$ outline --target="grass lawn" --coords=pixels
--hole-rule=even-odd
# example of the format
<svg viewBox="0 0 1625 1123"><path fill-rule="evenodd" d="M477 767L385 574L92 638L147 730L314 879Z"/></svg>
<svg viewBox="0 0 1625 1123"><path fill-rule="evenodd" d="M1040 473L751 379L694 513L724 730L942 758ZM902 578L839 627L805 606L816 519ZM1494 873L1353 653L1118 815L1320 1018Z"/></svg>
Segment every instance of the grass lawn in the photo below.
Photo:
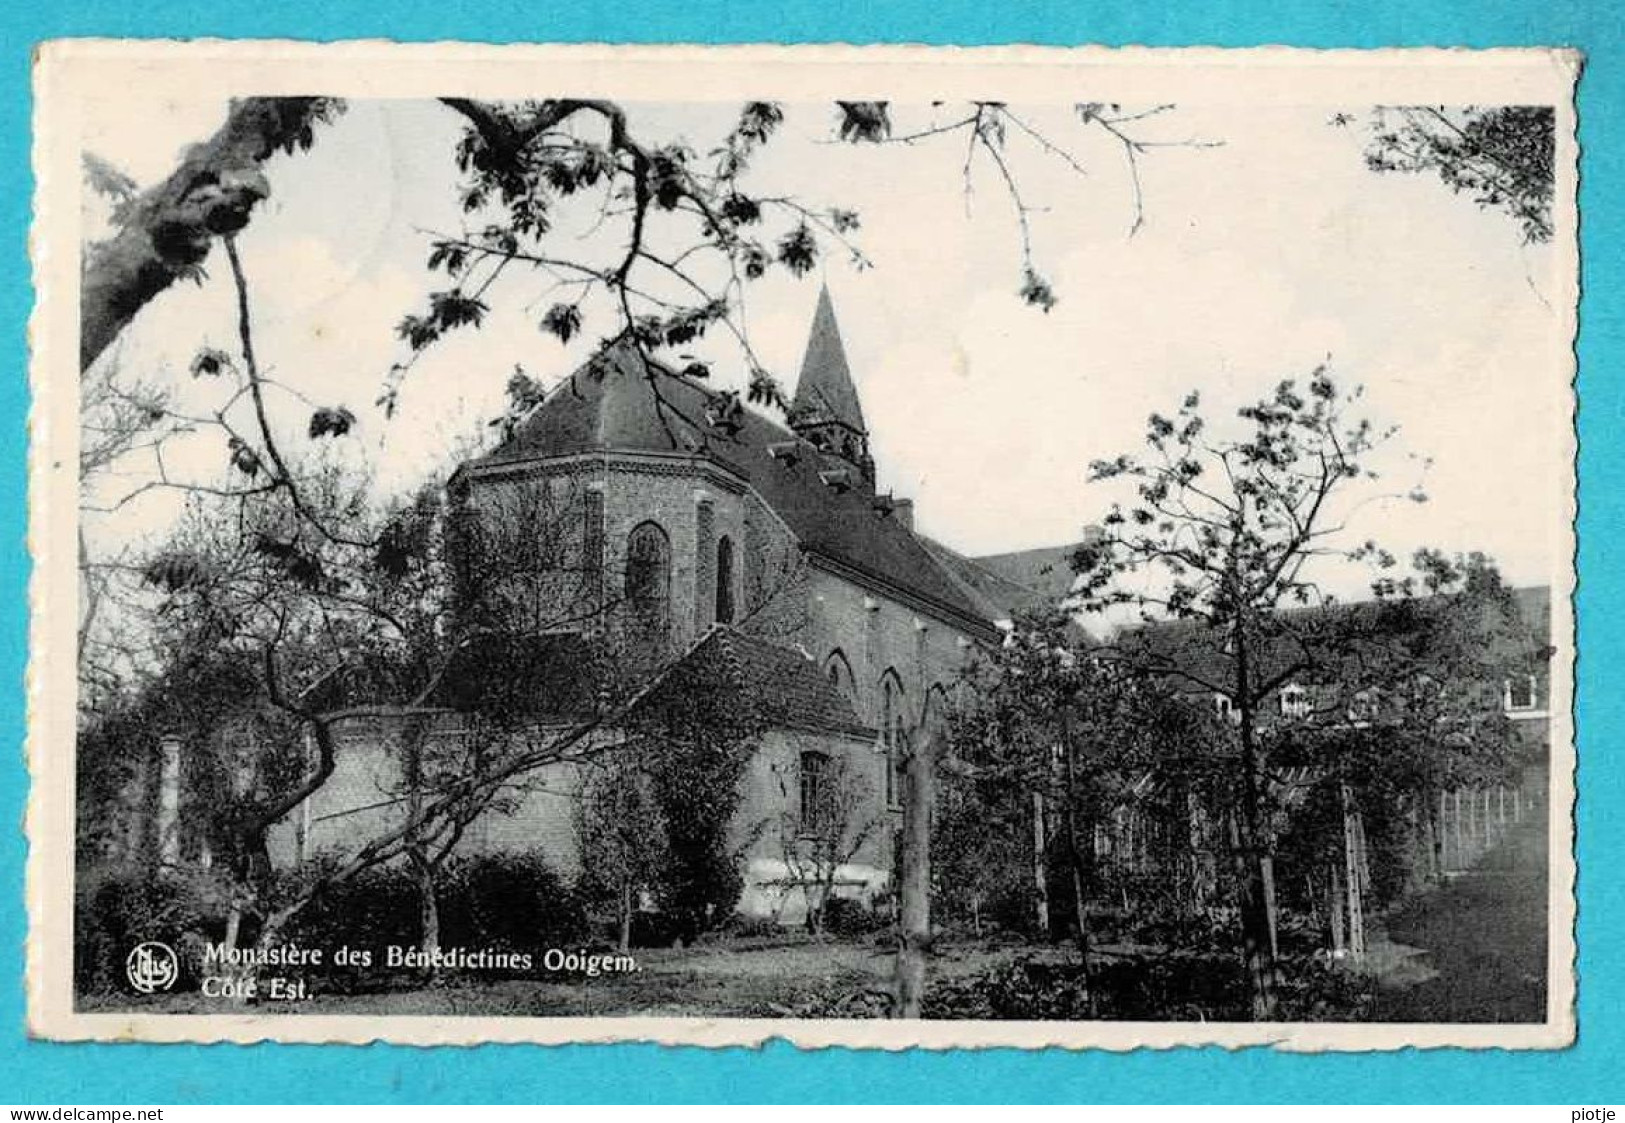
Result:
<svg viewBox="0 0 1625 1123"><path fill-rule="evenodd" d="M1385 926L1390 939L1419 950L1426 976L1402 986L1387 985L1378 990L1372 1016L1383 1021L1450 1023L1540 1022L1545 1021L1548 911L1546 826L1543 816L1530 816L1475 868L1438 889L1406 903L1386 918Z"/></svg>

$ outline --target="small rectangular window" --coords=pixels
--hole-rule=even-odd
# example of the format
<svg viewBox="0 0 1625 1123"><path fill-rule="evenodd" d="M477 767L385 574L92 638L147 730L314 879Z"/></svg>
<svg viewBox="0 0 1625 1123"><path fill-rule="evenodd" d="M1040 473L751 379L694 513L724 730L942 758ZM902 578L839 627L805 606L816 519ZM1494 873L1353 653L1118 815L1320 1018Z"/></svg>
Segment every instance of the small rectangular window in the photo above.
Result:
<svg viewBox="0 0 1625 1123"><path fill-rule="evenodd" d="M1378 712L1378 697L1375 689L1367 689L1356 692L1351 700L1348 713L1350 720L1357 722L1369 722L1376 719Z"/></svg>
<svg viewBox="0 0 1625 1123"><path fill-rule="evenodd" d="M826 818L827 809L830 758L826 754L810 751L800 754L800 826L803 833L816 834L822 829Z"/></svg>
<svg viewBox="0 0 1625 1123"><path fill-rule="evenodd" d="M1508 679L1505 685L1505 705L1508 710L1527 710L1534 709L1536 705L1536 684L1534 675L1524 675Z"/></svg>
<svg viewBox="0 0 1625 1123"><path fill-rule="evenodd" d="M1299 718L1309 715L1311 709L1309 693L1304 687L1295 684L1284 687L1280 693L1280 712L1284 717Z"/></svg>

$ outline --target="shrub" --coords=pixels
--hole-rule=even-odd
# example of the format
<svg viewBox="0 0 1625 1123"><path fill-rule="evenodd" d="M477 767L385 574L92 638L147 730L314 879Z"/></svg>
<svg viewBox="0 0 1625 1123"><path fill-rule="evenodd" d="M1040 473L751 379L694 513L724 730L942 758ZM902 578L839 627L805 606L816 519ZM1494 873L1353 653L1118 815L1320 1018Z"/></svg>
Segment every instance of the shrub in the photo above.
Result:
<svg viewBox="0 0 1625 1123"><path fill-rule="evenodd" d="M1028 960L1017 960L971 975L943 980L929 987L921 1012L925 1018L992 1020L1076 1020L1090 1017L1081 966L1074 964L1051 964Z"/></svg>
<svg viewBox="0 0 1625 1123"><path fill-rule="evenodd" d="M418 891L414 878L403 864L371 868L332 886L326 888L297 914L285 933L284 939L307 947L338 948L380 948L392 944L412 945L419 939ZM319 872L308 868L297 873L302 881Z"/></svg>
<svg viewBox="0 0 1625 1123"><path fill-rule="evenodd" d="M538 853L491 853L452 861L442 871L440 882L441 945L521 952L568 946L586 940L589 931L585 911L579 899Z"/></svg>
<svg viewBox="0 0 1625 1123"><path fill-rule="evenodd" d="M630 936L631 947L643 948L670 947L680 940L690 935L682 920L664 912L641 910L633 914Z"/></svg>
<svg viewBox="0 0 1625 1123"><path fill-rule="evenodd" d="M129 993L125 970L126 958L135 946L146 941L162 941L180 954L183 972L195 975L203 940L220 934L210 930L204 919L204 899L197 886L185 880L156 877L150 869L122 867L100 871L82 871L75 887L73 974L77 994Z"/></svg>
<svg viewBox="0 0 1625 1123"><path fill-rule="evenodd" d="M831 935L842 937L855 937L865 935L888 928L891 923L889 916L867 906L864 902L851 898L833 897L823 906L824 916L823 929Z"/></svg>
<svg viewBox="0 0 1625 1123"><path fill-rule="evenodd" d="M389 980L383 961L383 949L390 945L413 946L420 941L419 897L416 882L404 864L374 867L323 890L295 916L281 937L286 942L327 951L319 974L338 989L349 991L381 987ZM335 962L335 952L343 948L371 950L372 960L368 965L352 961L344 966ZM307 867L287 874L290 890L325 872L321 867Z"/></svg>
<svg viewBox="0 0 1625 1123"><path fill-rule="evenodd" d="M1241 1021L1250 1018L1251 992L1235 956L1174 954L1154 957L1132 957L1094 964L1088 983L1081 963L1018 959L972 975L942 981L929 988L923 1014L929 1018L997 1020L1032 1020ZM1306 958L1283 963L1284 984L1281 991L1279 1017L1283 1020L1356 1020L1369 1005L1369 983L1359 977ZM1091 1009L1089 984L1093 982L1095 1005Z"/></svg>
<svg viewBox="0 0 1625 1123"><path fill-rule="evenodd" d="M437 874L440 947L531 953L536 960L544 949L579 944L589 935L585 915L575 896L538 855L492 854L450 860ZM325 889L292 920L283 939L330 950L320 974L338 989L356 990L389 985L397 975L420 976L421 969L387 969L385 955L386 947L416 948L422 945L421 899L417 875L404 861L373 868ZM372 951L371 965L333 963L332 951L344 946ZM317 872L307 868L298 874L305 882Z"/></svg>
<svg viewBox="0 0 1625 1123"><path fill-rule="evenodd" d="M725 937L738 940L782 939L789 930L774 917L753 917L735 913L722 925L718 927L718 932Z"/></svg>

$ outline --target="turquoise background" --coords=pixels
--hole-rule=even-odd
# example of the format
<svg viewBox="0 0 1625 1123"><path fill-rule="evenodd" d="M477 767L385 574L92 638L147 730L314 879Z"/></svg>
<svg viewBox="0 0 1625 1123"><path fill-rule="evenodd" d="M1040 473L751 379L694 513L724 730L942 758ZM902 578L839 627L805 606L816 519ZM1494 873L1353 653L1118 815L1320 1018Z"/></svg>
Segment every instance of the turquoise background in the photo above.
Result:
<svg viewBox="0 0 1625 1123"><path fill-rule="evenodd" d="M1625 709L1610 672L1625 663L1625 624L1616 617L1625 578L1603 562L1625 519L1619 465L1625 453L1625 391L1616 370L1625 364L1625 197L1625 16L1602 0L1370 0L1301 4L1152 0L1081 3L963 0L845 3L835 0L628 0L612 5L400 0L384 5L331 2L34 2L0 10L0 169L0 234L9 282L0 296L0 657L0 726L7 744L0 772L0 875L0 1103L671 1101L704 1100L1487 1102L1618 1103L1625 1098L1625 891L1612 863L1625 860L1625 771L1607 731L1625 727ZM651 1046L443 1049L392 1047L54 1045L24 1040L23 814L27 777L22 753L27 620L25 327L31 301L26 246L31 198L29 57L35 42L61 36L375 38L501 41L708 41L1291 45L1311 47L1573 45L1589 56L1581 90L1583 298L1580 377L1580 666L1579 689L1580 1037L1577 1047L1554 1055L1449 1051L1317 1056L1210 1050L1120 1055L1013 1052L881 1054L842 1051L665 1049Z"/></svg>

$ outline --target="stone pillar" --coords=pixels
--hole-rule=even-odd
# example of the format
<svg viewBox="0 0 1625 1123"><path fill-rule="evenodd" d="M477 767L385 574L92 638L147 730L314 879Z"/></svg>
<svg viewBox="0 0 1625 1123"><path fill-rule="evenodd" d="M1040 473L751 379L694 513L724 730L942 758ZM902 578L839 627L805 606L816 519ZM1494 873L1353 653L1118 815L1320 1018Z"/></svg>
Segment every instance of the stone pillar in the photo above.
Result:
<svg viewBox="0 0 1625 1123"><path fill-rule="evenodd" d="M715 594L715 521L713 501L708 493L697 490L694 494L696 509L696 553L694 569L693 624L695 637L703 634L713 621Z"/></svg>
<svg viewBox="0 0 1625 1123"><path fill-rule="evenodd" d="M742 574L744 594L741 616L747 616L761 607L764 562L762 533L756 517L747 509L743 524L743 551L736 563L742 567Z"/></svg>
<svg viewBox="0 0 1625 1123"><path fill-rule="evenodd" d="M161 738L156 813L156 838L159 866L172 866L178 864L180 857L180 825L179 816L181 792L181 738L174 734L166 734Z"/></svg>
<svg viewBox="0 0 1625 1123"><path fill-rule="evenodd" d="M595 613L601 610L604 603L605 527L604 484L595 481L587 484L583 496L582 559L584 599L590 611Z"/></svg>
<svg viewBox="0 0 1625 1123"><path fill-rule="evenodd" d="M870 712L878 715L880 711L881 688L879 678L886 668L880 665L879 636L881 604L874 598L866 595L862 597L864 629L864 670L865 682L861 689L860 696L868 698Z"/></svg>
<svg viewBox="0 0 1625 1123"><path fill-rule="evenodd" d="M919 696L918 711L922 721L925 717L925 707L929 685L926 663L929 626L917 616L912 621L914 640L914 654L916 687Z"/></svg>

